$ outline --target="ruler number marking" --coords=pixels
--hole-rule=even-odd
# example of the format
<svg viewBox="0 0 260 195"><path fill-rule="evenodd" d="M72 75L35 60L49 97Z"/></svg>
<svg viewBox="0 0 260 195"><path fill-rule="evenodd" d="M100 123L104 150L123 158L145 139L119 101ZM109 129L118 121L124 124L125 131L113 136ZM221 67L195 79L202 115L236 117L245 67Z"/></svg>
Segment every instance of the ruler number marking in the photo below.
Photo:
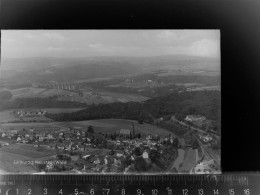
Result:
<svg viewBox="0 0 260 195"><path fill-rule="evenodd" d="M198 189L198 195L204 195L204 190L202 189Z"/></svg>
<svg viewBox="0 0 260 195"><path fill-rule="evenodd" d="M123 189L125 188L121 189L121 195L125 195L125 189Z"/></svg>
<svg viewBox="0 0 260 195"><path fill-rule="evenodd" d="M137 189L137 195L141 195L142 193L141 189Z"/></svg>
<svg viewBox="0 0 260 195"><path fill-rule="evenodd" d="M60 189L58 193L59 194L61 194L62 195L63 193L62 189Z"/></svg>
<svg viewBox="0 0 260 195"><path fill-rule="evenodd" d="M188 195L188 189L182 189L183 195Z"/></svg>
<svg viewBox="0 0 260 195"><path fill-rule="evenodd" d="M158 190L156 189L152 189L152 195L158 195Z"/></svg>
<svg viewBox="0 0 260 195"><path fill-rule="evenodd" d="M250 189L244 189L244 195L250 195Z"/></svg>
<svg viewBox="0 0 260 195"><path fill-rule="evenodd" d="M77 195L79 194L77 187L74 191L74 194Z"/></svg>
<svg viewBox="0 0 260 195"><path fill-rule="evenodd" d="M235 195L235 193L234 189L229 189L229 195Z"/></svg>
<svg viewBox="0 0 260 195"><path fill-rule="evenodd" d="M219 193L218 189L214 189L213 191L213 195L219 195Z"/></svg>
<svg viewBox="0 0 260 195"><path fill-rule="evenodd" d="M32 193L32 189L28 189L28 195L31 195Z"/></svg>
<svg viewBox="0 0 260 195"><path fill-rule="evenodd" d="M102 191L103 191L103 195L109 195L110 189L108 188L103 188Z"/></svg>
<svg viewBox="0 0 260 195"><path fill-rule="evenodd" d="M44 193L42 194L47 195L48 193L48 192L47 188L44 188Z"/></svg>
<svg viewBox="0 0 260 195"><path fill-rule="evenodd" d="M94 189L91 189L90 191L90 195L94 195L95 193Z"/></svg>

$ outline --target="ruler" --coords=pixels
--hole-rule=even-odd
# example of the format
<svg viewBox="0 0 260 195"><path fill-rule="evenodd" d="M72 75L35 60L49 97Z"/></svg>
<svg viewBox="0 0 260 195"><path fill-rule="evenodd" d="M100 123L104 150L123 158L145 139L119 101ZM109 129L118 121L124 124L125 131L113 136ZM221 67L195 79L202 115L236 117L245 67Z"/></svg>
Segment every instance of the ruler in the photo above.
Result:
<svg viewBox="0 0 260 195"><path fill-rule="evenodd" d="M260 174L232 174L210 175L130 175L14 175L0 175L0 195L84 195L110 195L114 194L119 195L260 195Z"/></svg>

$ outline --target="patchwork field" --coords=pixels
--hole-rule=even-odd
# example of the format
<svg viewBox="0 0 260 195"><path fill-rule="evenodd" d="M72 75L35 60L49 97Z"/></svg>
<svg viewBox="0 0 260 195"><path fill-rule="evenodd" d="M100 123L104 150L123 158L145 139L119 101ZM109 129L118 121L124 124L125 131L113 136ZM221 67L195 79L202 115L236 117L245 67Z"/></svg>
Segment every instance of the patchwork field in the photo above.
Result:
<svg viewBox="0 0 260 195"><path fill-rule="evenodd" d="M37 122L35 123L5 123L0 126L2 130L22 130L23 128L28 129L34 129L37 133L37 131L44 132L55 131L61 129L63 126L56 125L58 124L54 122L48 122L50 123L44 122L46 123L41 122Z"/></svg>
<svg viewBox="0 0 260 195"><path fill-rule="evenodd" d="M100 95L105 99L113 101L113 102L118 101L123 102L127 102L131 101L138 102L144 101L150 98L143 96L139 95L123 94L119 93L105 92L99 92Z"/></svg>
<svg viewBox="0 0 260 195"><path fill-rule="evenodd" d="M1 111L0 114L0 122L6 122L16 120L18 119L12 114L11 115L12 110L4 110L6 111Z"/></svg>
<svg viewBox="0 0 260 195"><path fill-rule="evenodd" d="M85 109L83 108L46 108L48 109L43 109L47 111L47 113L53 113L51 114L62 113L69 113L78 111L82 109Z"/></svg>
<svg viewBox="0 0 260 195"><path fill-rule="evenodd" d="M186 150L184 158L182 167L179 170L179 171L184 172L189 172L196 164L196 151L194 149L188 148L190 149Z"/></svg>
<svg viewBox="0 0 260 195"><path fill-rule="evenodd" d="M59 89L54 89L36 88L31 87L27 88L21 88L12 90L13 99L18 98L26 98L39 97L43 98L52 96L57 95L69 95L74 92L71 92Z"/></svg>
<svg viewBox="0 0 260 195"><path fill-rule="evenodd" d="M101 119L97 120L79 121L76 122L66 123L59 123L59 125L71 126L84 128L86 129L91 124L94 128L95 132L106 133L111 133L119 131L121 129L127 129L131 130L132 128L132 122L131 120L119 119ZM134 126L137 133L148 134L157 134L163 136L168 136L170 132L162 128L154 126L153 125L144 123L145 124L139 124L138 122L134 121Z"/></svg>
<svg viewBox="0 0 260 195"><path fill-rule="evenodd" d="M38 110L36 109L11 109L9 110L1 111L0 114L0 122L6 122L19 121L23 122L21 121L28 120L26 121L33 120L39 122L51 122L52 120L43 116L38 116L26 117L20 118L22 117L17 117L12 113L15 111L29 111ZM78 111L84 108L48 108L46 109L41 109L47 111L47 113L54 113L52 114L61 113L69 113Z"/></svg>
<svg viewBox="0 0 260 195"><path fill-rule="evenodd" d="M12 145L2 148L0 148L0 160L1 158L0 165L0 172L13 172L11 173L18 172L27 172L31 173L39 171L37 169L37 168L29 164L27 164L15 163L18 161L29 161L39 159L45 157L49 157L53 155L53 151L48 150L50 151L45 150L41 151L37 151L37 148L32 148L34 147L30 145L20 144L14 144L16 145Z"/></svg>
<svg viewBox="0 0 260 195"><path fill-rule="evenodd" d="M118 119L100 119L98 120L79 121L71 122L64 122L34 123L5 123L1 125L3 130L21 130L24 128L28 129L32 128L36 131L41 131L48 132L52 130L58 130L62 128L70 127L79 128L86 131L88 126L91 125L94 127L94 131L96 132L105 133L112 133L117 132L121 129L127 129L131 130L132 128L132 121L130 120ZM172 135L172 133L162 128L149 124L143 123L145 124L140 124L136 121L134 121L134 125L136 132L137 133L146 134L157 134L161 136L167 136L171 133Z"/></svg>
<svg viewBox="0 0 260 195"><path fill-rule="evenodd" d="M108 103L117 102L126 102L133 101L138 102L147 100L149 98L139 95L126 94L107 92L98 92L98 95L91 94L89 90L83 90L83 96L79 96L77 93L64 90L60 89L47 89L41 88L29 87L27 88L23 88L15 89L11 91L13 96L12 99L21 98L29 98L38 97L43 98L50 97L56 95L60 95L62 96L57 99L60 101L75 101L83 103L92 104Z"/></svg>

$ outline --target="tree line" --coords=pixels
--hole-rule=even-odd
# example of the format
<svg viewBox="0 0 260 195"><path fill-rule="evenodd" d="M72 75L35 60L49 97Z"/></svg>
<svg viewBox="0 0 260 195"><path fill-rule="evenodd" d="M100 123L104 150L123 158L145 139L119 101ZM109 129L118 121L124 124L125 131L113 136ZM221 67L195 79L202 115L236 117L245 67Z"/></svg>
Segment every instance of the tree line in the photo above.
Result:
<svg viewBox="0 0 260 195"><path fill-rule="evenodd" d="M95 119L116 118L136 120L140 121L149 122L153 122L155 117L157 118L169 115L175 115L179 120L183 120L187 115L192 114L196 114L203 115L209 119L213 120L219 127L220 123L221 104L220 95L220 91L194 91L192 92L181 92L183 93L173 92L172 94L161 97L153 98L148 100L144 102L131 102L123 103L119 102L107 104L102 104L96 105L92 104L85 109L72 113L47 114L46 116L54 120L59 121L72 121L91 120Z"/></svg>

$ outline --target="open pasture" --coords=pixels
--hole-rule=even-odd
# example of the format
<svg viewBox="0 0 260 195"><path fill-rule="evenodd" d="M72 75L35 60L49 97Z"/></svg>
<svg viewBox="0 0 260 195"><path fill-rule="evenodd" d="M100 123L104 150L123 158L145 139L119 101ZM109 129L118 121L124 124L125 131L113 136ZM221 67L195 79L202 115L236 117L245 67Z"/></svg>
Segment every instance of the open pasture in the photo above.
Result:
<svg viewBox="0 0 260 195"><path fill-rule="evenodd" d="M35 159L47 156L53 155L54 153L54 151L50 150L46 150L46 149L38 151L40 149L38 148L34 148L33 145L25 144L12 144L12 145L1 148L1 151L4 151L9 153L21 155L29 158L30 159Z"/></svg>
<svg viewBox="0 0 260 195"><path fill-rule="evenodd" d="M131 120L121 119L99 119L97 120L78 121L68 122L60 122L38 123L6 123L2 124L2 129L6 130L10 129L11 130L22 130L23 128L28 129L34 129L37 133L37 131L42 132L56 131L65 128L71 127L78 128L83 130L87 130L88 126L93 126L96 133L112 133L117 132L121 129L127 129L132 130L132 122ZM140 125L137 121L133 121L136 133L147 134L145 135L152 134L154 135L157 134L161 136L167 136L172 133L167 130L150 124L145 123Z"/></svg>
<svg viewBox="0 0 260 195"><path fill-rule="evenodd" d="M48 150L46 150L36 151L40 149L36 148L35 149L32 145L20 144L15 144L6 147L0 148L0 160L1 158L0 165L0 172L8 172L12 173L17 172L30 173L34 173L38 171L38 170L35 166L28 164L15 163L15 162L20 161L24 161L24 162L28 161L32 161L46 157L50 157L54 155L54 151Z"/></svg>
<svg viewBox="0 0 260 195"><path fill-rule="evenodd" d="M104 98L109 98L115 101L126 102L132 101L137 102L141 102L146 100L150 98L143 96L139 95L125 94L120 93L104 92L99 92L100 95Z"/></svg>
<svg viewBox="0 0 260 195"><path fill-rule="evenodd" d="M27 88L21 88L13 90L12 91L13 99L18 98L30 98L37 97L44 98L56 95L69 95L73 92L66 91L61 89L50 89L40 88L31 87Z"/></svg>
<svg viewBox="0 0 260 195"><path fill-rule="evenodd" d="M95 132L106 133L112 133L117 132L121 129L127 129L131 130L132 128L132 122L131 120L119 119L101 119L97 120L79 121L67 123L60 123L59 125L71 126L76 127L80 127L83 129L87 129L88 126L91 125L94 127ZM136 133L147 134L157 134L163 136L168 136L171 132L168 131L164 129L150 124L145 123L140 125L137 121L133 121Z"/></svg>
<svg viewBox="0 0 260 195"><path fill-rule="evenodd" d="M15 130L30 129L34 129L35 132L43 132L56 131L61 129L63 127L56 124L58 123L50 122L51 123L43 122L36 122L34 123L5 123L1 125L1 129L4 130Z"/></svg>

